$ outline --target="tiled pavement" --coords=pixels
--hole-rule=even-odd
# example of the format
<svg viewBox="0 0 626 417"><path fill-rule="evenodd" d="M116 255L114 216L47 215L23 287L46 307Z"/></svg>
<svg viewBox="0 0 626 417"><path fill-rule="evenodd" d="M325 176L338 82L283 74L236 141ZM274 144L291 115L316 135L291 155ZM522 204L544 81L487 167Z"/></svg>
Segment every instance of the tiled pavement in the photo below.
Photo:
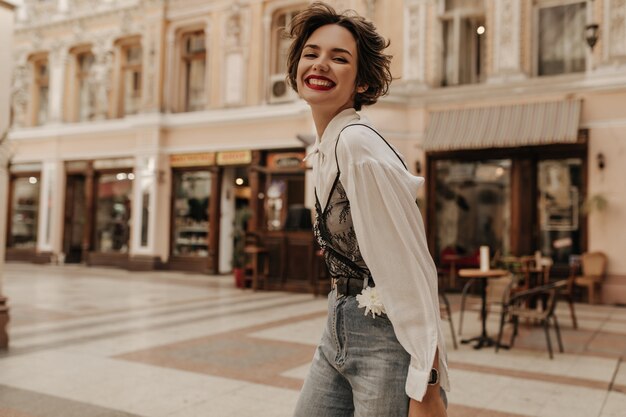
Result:
<svg viewBox="0 0 626 417"><path fill-rule="evenodd" d="M290 417L324 322L326 300L322 297L235 289L230 276L214 277L165 272L135 273L111 269L10 264L5 267L3 293L9 297L11 349L0 356L0 417ZM524 326L513 350L494 353L493 349L474 350L465 344L449 352L453 389L449 396L449 417L502 417L509 416L568 417L626 417L626 365L622 362L626 352L626 308L590 305L576 305L580 329L573 330L565 306L558 308L566 351L549 361L542 329ZM478 334L480 325L476 313L467 313L463 335ZM497 314L491 314L488 325L491 334L496 330ZM454 313L454 323L458 325L458 313ZM457 295L450 300L458 306Z"/></svg>

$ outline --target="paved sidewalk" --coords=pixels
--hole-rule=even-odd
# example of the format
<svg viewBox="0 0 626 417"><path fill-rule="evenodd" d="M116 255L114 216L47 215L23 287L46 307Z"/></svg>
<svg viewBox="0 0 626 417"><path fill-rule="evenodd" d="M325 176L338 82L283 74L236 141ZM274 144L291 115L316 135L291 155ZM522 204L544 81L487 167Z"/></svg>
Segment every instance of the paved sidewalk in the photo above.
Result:
<svg viewBox="0 0 626 417"><path fill-rule="evenodd" d="M142 273L100 268L41 266L14 263L6 265L3 291L9 299L11 349L0 356L0 417L290 417L325 319L326 298L276 292L255 292L234 288L232 277L160 272ZM548 358L542 329L523 326L514 349L496 354L493 349L475 350L464 344L449 352L453 389L449 396L449 417L626 417L626 400L626 314L624 307L576 305L580 329L573 330L565 304L558 310L566 353L556 353L554 361ZM477 313L466 313L463 335L470 336L480 333ZM491 335L497 330L497 314L491 314L487 325ZM449 327L444 322L444 329L450 341ZM456 308L458 295L450 298ZM454 324L458 326L458 313L454 313Z"/></svg>

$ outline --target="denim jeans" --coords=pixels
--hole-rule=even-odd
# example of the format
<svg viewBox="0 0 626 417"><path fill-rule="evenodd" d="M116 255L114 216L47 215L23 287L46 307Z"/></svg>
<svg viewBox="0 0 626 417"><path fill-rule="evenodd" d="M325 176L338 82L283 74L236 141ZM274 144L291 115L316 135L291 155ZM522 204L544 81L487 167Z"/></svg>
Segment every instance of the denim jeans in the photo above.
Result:
<svg viewBox="0 0 626 417"><path fill-rule="evenodd" d="M406 417L408 413L409 397L404 392L410 357L397 340L391 323L386 316L364 316L364 308L359 308L355 297L336 297L334 290L329 295L329 307L327 323L320 343L316 350L311 367L299 397L294 417ZM445 402L445 392L441 392Z"/></svg>

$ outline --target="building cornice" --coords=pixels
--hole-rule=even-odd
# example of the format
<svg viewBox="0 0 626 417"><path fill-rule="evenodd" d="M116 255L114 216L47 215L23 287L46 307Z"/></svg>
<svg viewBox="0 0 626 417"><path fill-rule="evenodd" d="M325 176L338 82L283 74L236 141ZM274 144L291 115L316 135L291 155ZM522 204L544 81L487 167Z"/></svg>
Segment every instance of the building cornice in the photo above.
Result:
<svg viewBox="0 0 626 417"><path fill-rule="evenodd" d="M585 73L565 75L550 77L538 77L504 83L486 83L448 87L429 88L421 84L415 84L408 82L399 82L392 86L389 100L398 101L403 99L412 106L420 106L441 105L451 103L458 103L496 100L514 97L518 100L524 96L582 94L592 92L626 91L626 73L622 71L609 74L593 74L589 75Z"/></svg>
<svg viewBox="0 0 626 417"><path fill-rule="evenodd" d="M97 9L88 9L65 14L56 14L34 22L35 23L16 21L15 33L18 35L32 31L53 29L66 27L71 29L76 21L86 21L95 20L114 15L142 8L141 3L139 1L121 5L113 5L109 8Z"/></svg>
<svg viewBox="0 0 626 417"><path fill-rule="evenodd" d="M90 137L120 132L128 133L140 129L158 129L162 130L220 126L247 123L258 121L299 119L307 116L310 111L308 106L302 101L293 103L278 105L216 110L199 112L170 114L156 113L139 114L121 119L115 119L82 123L74 123L47 125L38 127L18 129L9 132L9 139L15 141L49 140L50 138L80 136L86 136Z"/></svg>

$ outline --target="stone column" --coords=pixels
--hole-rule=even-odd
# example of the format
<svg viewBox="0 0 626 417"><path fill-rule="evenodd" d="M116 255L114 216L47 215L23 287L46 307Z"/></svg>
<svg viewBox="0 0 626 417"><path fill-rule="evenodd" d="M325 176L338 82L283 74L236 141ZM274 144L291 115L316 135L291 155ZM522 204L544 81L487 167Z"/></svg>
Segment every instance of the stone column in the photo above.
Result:
<svg viewBox="0 0 626 417"><path fill-rule="evenodd" d="M7 298L3 296L2 287L5 255L6 237L6 220L8 205L8 188L9 184L8 165L10 154L8 142L0 137L0 349L4 349L8 348L8 340L7 326L9 319L9 309L7 306Z"/></svg>
<svg viewBox="0 0 626 417"><path fill-rule="evenodd" d="M7 326L9 319L9 309L7 305L7 298L3 296L3 279L5 252L6 222L8 199L8 165L10 153L7 137L9 125L11 81L11 73L13 65L13 57L12 53L14 12L15 6L11 3L0 0L0 39L3 39L3 46L0 50L0 85L0 129L0 349L7 349L9 341Z"/></svg>
<svg viewBox="0 0 626 417"><path fill-rule="evenodd" d="M61 251L62 242L61 241L63 216L61 212L63 204L65 185L64 166L62 162L58 160L44 161L42 166L39 219L38 226L38 238L37 247L39 252L45 253L49 253L55 256Z"/></svg>
<svg viewBox="0 0 626 417"><path fill-rule="evenodd" d="M62 123L64 103L65 70L67 65L68 53L68 49L61 45L56 47L49 55L50 71L50 84L49 105L50 113L49 121L54 124L58 123Z"/></svg>

